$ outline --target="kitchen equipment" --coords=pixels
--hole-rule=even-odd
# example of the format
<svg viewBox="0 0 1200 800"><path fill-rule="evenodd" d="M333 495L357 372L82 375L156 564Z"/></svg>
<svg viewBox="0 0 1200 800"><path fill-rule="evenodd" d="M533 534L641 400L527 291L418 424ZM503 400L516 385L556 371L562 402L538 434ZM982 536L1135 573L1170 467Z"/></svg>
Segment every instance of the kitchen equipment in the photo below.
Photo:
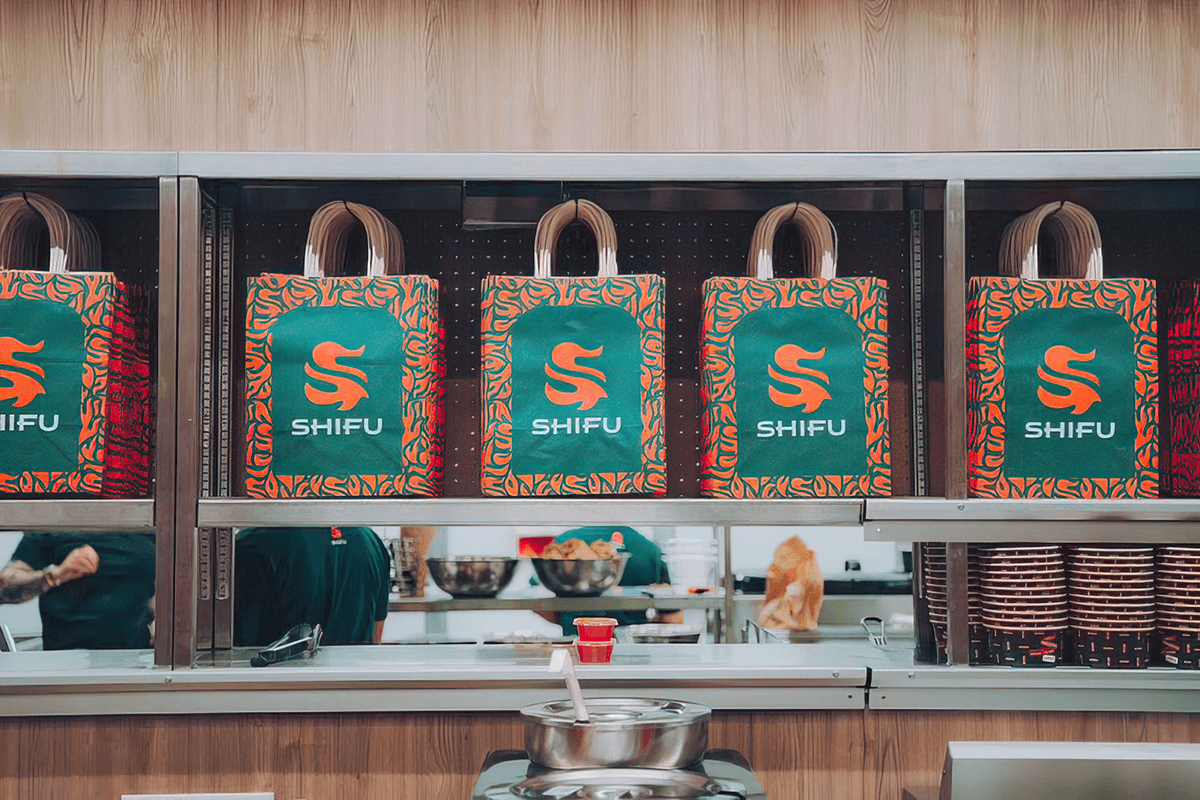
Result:
<svg viewBox="0 0 1200 800"><path fill-rule="evenodd" d="M718 561L718 544L714 540L673 538L668 541L664 554L672 585L686 587L710 587L715 585L715 574Z"/></svg>
<svg viewBox="0 0 1200 800"><path fill-rule="evenodd" d="M621 554L610 559L553 559L535 558L531 560L539 580L557 596L595 596L618 584L623 574L629 555Z"/></svg>
<svg viewBox="0 0 1200 800"><path fill-rule="evenodd" d="M863 618L860 622L861 626L867 634L871 644L877 647L885 647L887 644L886 634L884 621L878 617L870 616ZM878 625L878 634L874 633L871 628L871 624Z"/></svg>
<svg viewBox="0 0 1200 800"><path fill-rule="evenodd" d="M251 657L250 663L251 667L263 667L272 664L299 658L311 658L319 647L322 634L322 626L302 623L292 628L280 638Z"/></svg>
<svg viewBox="0 0 1200 800"><path fill-rule="evenodd" d="M633 643L698 643L703 631L699 626L683 624L648 623L628 626L626 629Z"/></svg>
<svg viewBox="0 0 1200 800"><path fill-rule="evenodd" d="M577 722L574 707L570 701L560 700L526 706L520 712L524 723L526 752L533 762L555 769L572 769L598 767L629 767L671 769L687 766L700 760L707 748L710 708L687 702L642 698L593 698L585 701L590 720L587 724Z"/></svg>
<svg viewBox="0 0 1200 800"><path fill-rule="evenodd" d="M503 558L460 556L460 557L426 558L430 576L437 586L455 597L493 597L510 584L518 562L517 558Z"/></svg>
<svg viewBox="0 0 1200 800"><path fill-rule="evenodd" d="M487 755L470 800L513 800L517 798L552 798L556 800L585 800L589 798L616 798L630 800L705 798L727 800L766 800L765 790L745 758L738 751L713 749L706 752L702 760L686 768L669 770L613 769L549 770L530 761L526 753L516 750L495 751Z"/></svg>
<svg viewBox="0 0 1200 800"><path fill-rule="evenodd" d="M561 674L565 681L575 713L575 721L584 725L589 722L589 716L568 650L564 649L556 649L550 659L549 672Z"/></svg>
<svg viewBox="0 0 1200 800"><path fill-rule="evenodd" d="M576 617L575 624L580 640L587 642L602 642L611 640L618 621L611 617Z"/></svg>

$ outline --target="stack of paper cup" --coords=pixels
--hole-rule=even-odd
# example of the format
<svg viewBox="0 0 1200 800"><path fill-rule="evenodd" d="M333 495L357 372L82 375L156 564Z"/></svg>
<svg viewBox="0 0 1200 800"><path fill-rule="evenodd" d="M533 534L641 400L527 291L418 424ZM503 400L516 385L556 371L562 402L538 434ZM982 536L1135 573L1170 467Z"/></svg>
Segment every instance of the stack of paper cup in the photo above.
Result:
<svg viewBox="0 0 1200 800"><path fill-rule="evenodd" d="M665 556L672 585L686 587L709 587L715 585L715 577L718 558L718 543L710 539L671 538L668 543Z"/></svg>

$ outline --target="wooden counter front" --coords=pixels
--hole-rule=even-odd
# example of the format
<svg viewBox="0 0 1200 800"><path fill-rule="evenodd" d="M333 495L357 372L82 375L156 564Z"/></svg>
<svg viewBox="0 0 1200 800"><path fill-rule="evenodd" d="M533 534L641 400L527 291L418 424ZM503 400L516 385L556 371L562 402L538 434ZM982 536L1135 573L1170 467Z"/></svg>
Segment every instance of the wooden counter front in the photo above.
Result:
<svg viewBox="0 0 1200 800"><path fill-rule="evenodd" d="M224 715L32 718L0 719L0 797L24 800L59 798L118 799L123 793L273 791L277 800L468 799L485 755L493 749L522 748L522 727L517 714L421 714ZM949 740L994 740L1200 742L1200 717L1189 714L1004 712L919 712L845 711L714 713L710 745L738 749L749 758L772 800L899 800L905 787L927 794L938 785L946 744Z"/></svg>

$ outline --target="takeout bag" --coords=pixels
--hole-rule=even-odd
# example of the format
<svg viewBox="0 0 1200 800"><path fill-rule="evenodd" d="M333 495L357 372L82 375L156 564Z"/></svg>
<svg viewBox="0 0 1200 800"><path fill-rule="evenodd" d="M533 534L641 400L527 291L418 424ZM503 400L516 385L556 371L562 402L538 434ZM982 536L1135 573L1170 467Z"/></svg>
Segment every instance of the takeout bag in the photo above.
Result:
<svg viewBox="0 0 1200 800"><path fill-rule="evenodd" d="M832 224L822 212L807 203L790 203L771 210L756 225L748 261L749 278L717 277L704 282L701 340L702 452L701 488L704 496L742 498L881 496L891 492L887 394L888 378L886 283L875 278L836 278L836 238ZM803 237L807 278L774 279L772 255L775 232L785 223L796 223Z"/></svg>
<svg viewBox="0 0 1200 800"><path fill-rule="evenodd" d="M972 278L968 290L967 349L970 491L976 497L1151 497L1159 495L1157 396L1158 373L1155 283L1145 279L1104 279L1099 232L1093 217L1084 208L1070 202L1053 202L1021 216L1005 229L1001 246L1002 277ZM1037 239L1043 222L1055 241L1059 270L1070 277L1052 280L1039 278Z"/></svg>
<svg viewBox="0 0 1200 800"><path fill-rule="evenodd" d="M0 198L0 493L90 494L111 497L143 496L148 490L152 425L145 296L100 269L99 240L92 226L41 195L22 193ZM42 229L49 231L50 255L47 271L32 270Z"/></svg>
<svg viewBox="0 0 1200 800"><path fill-rule="evenodd" d="M246 358L247 439L246 492L251 498L430 495L441 494L443 475L444 411L442 407L444 366L439 334L438 283L425 275L404 275L403 244L395 225L368 206L338 201L325 205L315 213L310 226L303 276L266 274L248 280ZM344 277L333 274L344 259L349 231L360 221L367 230L368 266L366 276Z"/></svg>
<svg viewBox="0 0 1200 800"><path fill-rule="evenodd" d="M1200 497L1200 281L1176 281L1168 285L1165 304L1167 383L1169 414L1169 446L1170 494L1177 497Z"/></svg>
<svg viewBox="0 0 1200 800"><path fill-rule="evenodd" d="M798 537L792 536L778 546L768 569L764 601L757 623L764 628L800 631L816 630L824 595L824 582L819 570L816 554Z"/></svg>
<svg viewBox="0 0 1200 800"><path fill-rule="evenodd" d="M534 276L488 276L482 286L482 492L490 496L614 494L665 494L666 480L664 427L663 278L652 275L617 275L616 236L610 217L592 202L581 200L560 204L542 217L536 235ZM596 236L600 265L598 277L551 277L559 233L576 218L586 223Z"/></svg>

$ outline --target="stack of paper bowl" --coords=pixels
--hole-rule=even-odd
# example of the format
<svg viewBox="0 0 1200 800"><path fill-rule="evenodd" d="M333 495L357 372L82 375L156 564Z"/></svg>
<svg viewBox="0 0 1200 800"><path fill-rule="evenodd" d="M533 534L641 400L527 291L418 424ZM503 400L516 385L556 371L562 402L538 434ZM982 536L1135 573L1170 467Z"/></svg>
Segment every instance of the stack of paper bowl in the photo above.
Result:
<svg viewBox="0 0 1200 800"><path fill-rule="evenodd" d="M1159 546L1157 556L1157 621L1160 640L1160 654L1165 662L1178 668L1191 669L1200 668L1200 545Z"/></svg>
<svg viewBox="0 0 1200 800"><path fill-rule="evenodd" d="M946 543L925 543L923 548L922 575L924 596L927 602L929 617L934 631L939 663L945 663L947 652L947 627L948 623L947 604L947 588Z"/></svg>
<svg viewBox="0 0 1200 800"><path fill-rule="evenodd" d="M980 545L968 544L968 614L970 645L970 664L984 664L992 662L989 651L987 630L983 623L982 580L982 551Z"/></svg>
<svg viewBox="0 0 1200 800"><path fill-rule="evenodd" d="M945 543L928 543L924 545L923 574L925 593L931 622L934 628L940 661L944 661L946 656L948 624L948 589L946 547ZM969 658L971 664L989 663L986 629L982 623L982 606L980 552L978 545L968 545L967 602L970 647Z"/></svg>
<svg viewBox="0 0 1200 800"><path fill-rule="evenodd" d="M1007 545L981 546L979 557L981 573L980 585L983 623L988 630L991 661L996 664L1030 667L1052 667L1061 662L1063 654L1063 635L1068 626L1066 568L1061 546L1055 545Z"/></svg>
<svg viewBox="0 0 1200 800"><path fill-rule="evenodd" d="M1070 620L1077 665L1102 668L1140 668L1148 666L1155 625L1155 554L1152 546L1094 544L1068 547L1068 558Z"/></svg>

